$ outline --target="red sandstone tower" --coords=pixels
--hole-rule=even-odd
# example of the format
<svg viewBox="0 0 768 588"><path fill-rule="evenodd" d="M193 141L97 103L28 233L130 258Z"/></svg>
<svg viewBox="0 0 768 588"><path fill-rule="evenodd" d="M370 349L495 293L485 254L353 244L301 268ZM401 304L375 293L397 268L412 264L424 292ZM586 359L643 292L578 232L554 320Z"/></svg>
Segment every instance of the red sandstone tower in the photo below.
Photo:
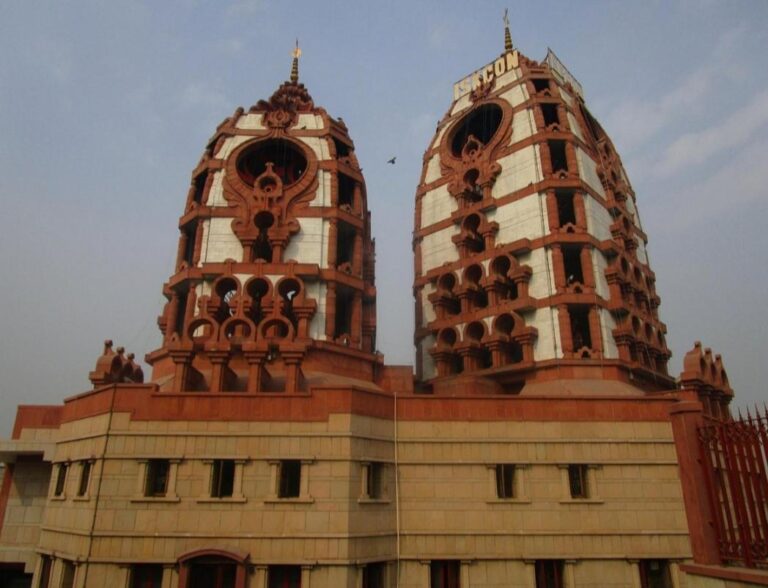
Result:
<svg viewBox="0 0 768 588"><path fill-rule="evenodd" d="M658 312L659 303L633 190L611 140L586 107L580 86L551 51L540 64L514 50L507 28L505 50L499 58L455 85L454 98L425 154L421 182L417 191L414 241L415 267L417 374L435 392L462 384L468 374L489 390L518 393L526 383L547 380L613 380L630 382L647 390L669 389L675 384L667 373L668 350Z"/></svg>
<svg viewBox="0 0 768 588"><path fill-rule="evenodd" d="M246 112L241 108L218 126L193 174L184 214L180 220L181 235L175 273L163 289L169 301L158 321L164 336L162 347L146 356L161 390L227 392L296 391L305 387L305 377L323 372L367 380L374 378L376 321L374 255L364 181L346 126L315 105L304 85L298 82L298 48L289 81L281 85L268 101L261 101Z"/></svg>

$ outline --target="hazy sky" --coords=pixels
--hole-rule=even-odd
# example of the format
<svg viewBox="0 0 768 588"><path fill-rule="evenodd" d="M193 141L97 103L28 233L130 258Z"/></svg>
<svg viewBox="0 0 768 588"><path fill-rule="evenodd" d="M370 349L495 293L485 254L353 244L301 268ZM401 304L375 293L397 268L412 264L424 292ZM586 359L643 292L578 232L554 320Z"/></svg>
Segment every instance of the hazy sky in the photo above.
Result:
<svg viewBox="0 0 768 588"><path fill-rule="evenodd" d="M453 83L496 57L503 48L502 12L508 5L514 42L529 58L542 59L551 46L584 87L588 105L615 141L634 186L668 331L672 373L679 374L681 358L698 338L722 355L740 406L764 401L768 379L768 270L768 66L768 1L645 0L641 1L310 2L265 0L151 2L0 1L0 272L0 438L9 435L17 403L53 403L89 388L87 377L107 337L141 357L160 343L155 319L162 309L161 285L173 271L178 235L177 222L184 206L191 172L216 125L241 105L246 108L271 94L288 75L295 36L303 48L301 76L317 103L346 121L364 171L377 246L379 345L389 363L412 363L412 253L413 205L424 149L450 103ZM395 154L397 165L385 164Z"/></svg>

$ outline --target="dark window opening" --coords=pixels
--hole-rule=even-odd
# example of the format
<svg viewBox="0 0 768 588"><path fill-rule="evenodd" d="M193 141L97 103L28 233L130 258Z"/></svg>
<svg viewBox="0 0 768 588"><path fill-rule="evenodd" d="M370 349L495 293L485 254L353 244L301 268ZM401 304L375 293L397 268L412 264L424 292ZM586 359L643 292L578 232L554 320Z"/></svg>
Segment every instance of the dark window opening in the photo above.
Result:
<svg viewBox="0 0 768 588"><path fill-rule="evenodd" d="M235 309L231 304L238 292L238 284L233 278L225 278L217 281L215 288L215 293L219 300L219 307L216 313L216 317L219 322L222 322L231 316L235 314Z"/></svg>
<svg viewBox="0 0 768 588"><path fill-rule="evenodd" d="M464 231L467 238L467 246L470 251L474 253L478 253L485 250L485 241L482 235L478 231L480 223L480 218L475 213L466 218L463 224Z"/></svg>
<svg viewBox="0 0 768 588"><path fill-rule="evenodd" d="M479 171L476 169L471 169L464 175L465 189L465 194L471 202L478 202L482 200L483 196L483 188L477 183L479 179Z"/></svg>
<svg viewBox="0 0 768 588"><path fill-rule="evenodd" d="M211 497L219 498L232 497L234 486L235 464L234 460L219 459L213 461L212 465L211 484L211 489L210 493Z"/></svg>
<svg viewBox="0 0 768 588"><path fill-rule="evenodd" d="M145 496L150 497L158 497L165 496L167 492L170 469L170 461L166 459L152 459L147 462L146 468L145 491Z"/></svg>
<svg viewBox="0 0 768 588"><path fill-rule="evenodd" d="M578 499L588 498L589 494L588 481L588 469L586 465L582 464L572 464L568 466L568 474L569 486L571 498Z"/></svg>
<svg viewBox="0 0 768 588"><path fill-rule="evenodd" d="M504 499L514 498L514 484L515 466L512 464L496 464L496 486L497 498Z"/></svg>
<svg viewBox="0 0 768 588"><path fill-rule="evenodd" d="M351 178L343 174L339 173L337 177L338 179L338 206L352 212L355 207L355 181Z"/></svg>
<svg viewBox="0 0 768 588"><path fill-rule="evenodd" d="M293 309L293 302L295 298L301 291L301 286L297 280L293 279L286 279L281 281L278 290L279 295L283 300L282 314L293 324L294 328L297 328L298 322Z"/></svg>
<svg viewBox="0 0 768 588"><path fill-rule="evenodd" d="M189 566L189 577L188 588L235 588L237 572L237 564L230 560L222 558L210 557L203 557L195 559Z"/></svg>
<svg viewBox="0 0 768 588"><path fill-rule="evenodd" d="M181 337L183 332L188 296L187 292L178 295L175 322L173 327L175 332Z"/></svg>
<svg viewBox="0 0 768 588"><path fill-rule="evenodd" d="M273 565L268 567L268 588L301 588L301 566L279 565Z"/></svg>
<svg viewBox="0 0 768 588"><path fill-rule="evenodd" d="M439 560L430 562L430 588L460 588L460 562L453 560Z"/></svg>
<svg viewBox="0 0 768 588"><path fill-rule="evenodd" d="M247 294L251 299L251 307L249 315L252 320L257 323L262 319L261 299L269 292L269 286L265 279L257 278L251 280L246 287Z"/></svg>
<svg viewBox="0 0 768 588"><path fill-rule="evenodd" d="M52 568L52 558L47 555L41 555L41 567L39 583L39 588L49 588L50 584L50 579Z"/></svg>
<svg viewBox="0 0 768 588"><path fill-rule="evenodd" d="M163 569L162 565L150 564L140 564L131 566L131 579L130 588L161 588L162 584Z"/></svg>
<svg viewBox="0 0 768 588"><path fill-rule="evenodd" d="M559 125L560 121L557 104L541 104L541 110L543 115L545 127L555 124Z"/></svg>
<svg viewBox="0 0 768 588"><path fill-rule="evenodd" d="M261 259L267 262L273 262L273 257L272 246L269 239L268 230L274 223L274 216L270 213L266 211L261 211L254 217L254 223L258 229L258 234L252 246L253 258L254 261Z"/></svg>
<svg viewBox="0 0 768 588"><path fill-rule="evenodd" d="M86 496L90 480L92 465L91 461L83 461L81 467L80 478L78 486L77 496Z"/></svg>
<svg viewBox="0 0 768 588"><path fill-rule="evenodd" d="M668 562L664 560L641 560L639 565L640 573L640 578L641 588L672 588L672 584L669 566Z"/></svg>
<svg viewBox="0 0 768 588"><path fill-rule="evenodd" d="M335 147L337 158L346 157L350 155L351 149L346 143L344 143L335 137L333 137L333 142Z"/></svg>
<svg viewBox="0 0 768 588"><path fill-rule="evenodd" d="M385 584L385 576L386 564L382 562L378 562L376 563L368 563L363 569L362 588L384 588Z"/></svg>
<svg viewBox="0 0 768 588"><path fill-rule="evenodd" d="M282 460L279 465L279 481L278 496L281 498L296 498L300 496L301 478L301 462L298 460Z"/></svg>
<svg viewBox="0 0 768 588"><path fill-rule="evenodd" d="M382 485L383 463L373 462L368 464L366 474L366 494L368 498L374 499L378 499L382 497Z"/></svg>
<svg viewBox="0 0 768 588"><path fill-rule="evenodd" d="M60 463L58 467L57 477L54 492L54 496L58 497L63 496L64 492L66 479L67 475L68 465L67 463Z"/></svg>
<svg viewBox="0 0 768 588"><path fill-rule="evenodd" d="M566 285L579 284L584 284L584 279L583 269L581 261L581 256L582 248L579 246L563 246L562 251Z"/></svg>
<svg viewBox="0 0 768 588"><path fill-rule="evenodd" d="M559 560L537 560L535 564L535 568L536 588L563 588L564 585L563 574L564 563Z"/></svg>
<svg viewBox="0 0 768 588"><path fill-rule="evenodd" d="M454 131L451 143L451 149L454 156L459 157L462 155L462 151L467 143L470 136L473 137L485 146L492 139L501 124L503 113L501 108L495 104L485 104L475 109L463 118Z"/></svg>
<svg viewBox="0 0 768 588"><path fill-rule="evenodd" d="M194 190L193 201L198 204L202 204L205 186L207 178L207 172L203 172L197 176L194 180Z"/></svg>
<svg viewBox="0 0 768 588"><path fill-rule="evenodd" d="M355 227L339 221L337 231L336 263L338 267L346 263L351 264L353 260L356 237Z"/></svg>
<svg viewBox="0 0 768 588"><path fill-rule="evenodd" d="M336 307L334 331L334 340L345 335L351 336L352 324L352 312L354 301L354 296L352 291L346 289L338 288L336 296Z"/></svg>
<svg viewBox="0 0 768 588"><path fill-rule="evenodd" d="M460 374L464 372L463 360L461 356L455 353L451 358L451 373L456 374Z"/></svg>
<svg viewBox="0 0 768 588"><path fill-rule="evenodd" d="M549 79L545 78L535 78L531 80L534 87L535 93L540 93L546 90L550 89L550 84Z"/></svg>
<svg viewBox="0 0 768 588"><path fill-rule="evenodd" d="M507 352L507 356L508 362L513 364L518 363L523 361L523 351L522 347L519 343L515 342L511 342L508 347Z"/></svg>
<svg viewBox="0 0 768 588"><path fill-rule="evenodd" d="M74 584L75 574L76 570L75 566L73 562L68 560L62 560L62 571L61 575L60 588L73 588Z"/></svg>
<svg viewBox="0 0 768 588"><path fill-rule="evenodd" d="M307 160L299 148L289 141L278 139L269 139L257 143L243 152L237 160L237 171L241 178L246 184L253 185L258 177L262 175L267 169L267 164L271 162L273 173L279 177L285 186L289 186L295 183L303 176L307 166Z"/></svg>
<svg viewBox="0 0 768 588"><path fill-rule="evenodd" d="M552 169L553 173L561 171L568 171L568 166L566 154L566 145L565 141L557 140L551 140L547 142L549 147L551 160Z"/></svg>
<svg viewBox="0 0 768 588"><path fill-rule="evenodd" d="M559 226L562 227L567 224L571 224L576 225L575 200L575 194L572 192L558 192L556 195L557 207Z"/></svg>
<svg viewBox="0 0 768 588"><path fill-rule="evenodd" d="M183 229L184 248L183 253L183 261L187 263L190 267L193 263L195 248L195 240L197 232L197 221L195 220Z"/></svg>
<svg viewBox="0 0 768 588"><path fill-rule="evenodd" d="M583 347L590 348L592 347L589 319L589 308L582 306L568 306L568 312L570 317L572 338L573 342L573 351L577 351Z"/></svg>

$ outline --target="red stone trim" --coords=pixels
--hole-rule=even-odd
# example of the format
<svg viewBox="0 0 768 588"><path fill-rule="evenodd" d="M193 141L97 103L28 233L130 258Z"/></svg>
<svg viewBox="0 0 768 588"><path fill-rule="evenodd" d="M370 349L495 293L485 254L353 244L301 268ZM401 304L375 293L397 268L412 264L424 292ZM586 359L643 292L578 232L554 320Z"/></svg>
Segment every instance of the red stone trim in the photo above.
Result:
<svg viewBox="0 0 768 588"><path fill-rule="evenodd" d="M2 535L2 531L4 524L4 520L12 485L14 470L14 464L8 463L5 467L3 479L0 488L0 536Z"/></svg>
<svg viewBox="0 0 768 588"><path fill-rule="evenodd" d="M736 568L717 566L684 563L680 565L680 570L690 575L721 579L726 581L741 582L759 586L768 586L768 571L760 570L753 570L742 568Z"/></svg>

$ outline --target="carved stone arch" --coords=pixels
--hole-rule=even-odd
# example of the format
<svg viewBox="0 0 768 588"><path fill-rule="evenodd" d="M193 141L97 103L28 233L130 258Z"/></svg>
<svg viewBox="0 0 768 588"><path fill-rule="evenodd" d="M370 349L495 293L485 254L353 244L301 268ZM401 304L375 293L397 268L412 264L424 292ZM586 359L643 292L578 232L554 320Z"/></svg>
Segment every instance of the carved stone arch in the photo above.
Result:
<svg viewBox="0 0 768 588"><path fill-rule="evenodd" d="M257 331L256 324L249 319L241 316L233 316L226 320L221 326L219 330L219 337L223 340L228 341L230 345L238 347L247 341L251 341L255 340Z"/></svg>
<svg viewBox="0 0 768 588"><path fill-rule="evenodd" d="M179 571L179 588L192 588L197 566L206 566L210 568L208 571L216 570L215 574L220 580L226 577L226 582L221 585L227 588L245 588L247 584L249 555L216 548L200 549L183 554L177 560Z"/></svg>
<svg viewBox="0 0 768 588"><path fill-rule="evenodd" d="M244 299L243 311L246 316L252 320L254 324L257 324L270 312L274 295L274 289L271 281L266 276L252 276L246 283L243 289Z"/></svg>
<svg viewBox="0 0 768 588"><path fill-rule="evenodd" d="M463 370L462 358L457 351L459 339L456 329L453 327L447 327L442 329L437 333L435 346L429 351L435 362L438 377L447 376L459 373Z"/></svg>
<svg viewBox="0 0 768 588"><path fill-rule="evenodd" d="M291 322L286 318L275 316L271 316L261 322L258 328L258 335L260 339L265 340L271 343L278 343L285 340L292 340L295 335L295 329Z"/></svg>
<svg viewBox="0 0 768 588"><path fill-rule="evenodd" d="M219 329L219 325L209 317L202 316L194 319L190 322L185 333L185 338L190 341L196 344L202 344L208 341L214 341L218 339Z"/></svg>

